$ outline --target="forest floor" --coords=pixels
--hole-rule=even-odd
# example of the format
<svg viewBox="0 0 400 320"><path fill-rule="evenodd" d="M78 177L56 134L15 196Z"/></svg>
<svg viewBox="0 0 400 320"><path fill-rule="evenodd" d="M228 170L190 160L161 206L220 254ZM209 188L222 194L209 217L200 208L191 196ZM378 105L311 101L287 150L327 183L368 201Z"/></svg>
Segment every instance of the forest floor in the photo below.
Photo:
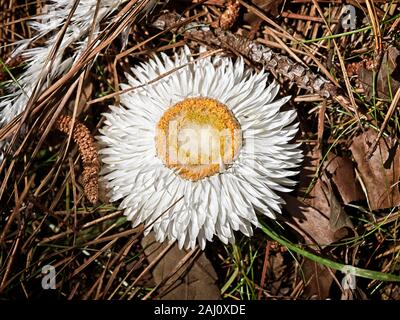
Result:
<svg viewBox="0 0 400 320"><path fill-rule="evenodd" d="M196 299L206 292L209 299L251 300L256 299L355 299L400 300L400 184L400 5L399 1L250 0L236 1L214 0L159 1L156 9L129 25L128 16L113 12L114 24L107 30L105 21L100 30L100 45L93 49L89 58L73 65L74 72L57 76L63 82L32 99L29 112L0 129L0 140L9 139L22 129L26 134L14 141L14 146L0 166L0 299L34 299L52 296L61 299ZM208 243L206 249L180 250L174 245L156 243L151 235L144 237L142 225L133 229L115 203L109 203L100 185L99 201L94 205L85 197L79 149L69 135L54 130L56 112L76 117L95 137L104 120L102 113L119 100L117 89L131 66L149 59L155 51L171 55L186 44L195 51L201 46L236 59L240 55L244 57L248 68L258 71L264 68L281 84L280 96L292 95L288 106L297 110L300 130L296 140L302 143L305 157L296 190L283 196L286 202L282 216L276 221L260 218L265 227L256 229L251 238L238 233L235 244L224 245L218 239ZM26 65L23 57L12 54L20 40L33 37L36 32L29 23L44 10L44 1L13 0L3 4L0 14L0 97L7 94L7 85L18 80ZM56 271L56 290L42 290L43 266L53 266ZM44 46L44 39L29 44L33 47ZM114 32L123 23L128 26L122 33ZM307 71L295 76L298 65ZM321 87L318 79L327 79ZM267 56L257 55L264 52L272 53Z"/></svg>

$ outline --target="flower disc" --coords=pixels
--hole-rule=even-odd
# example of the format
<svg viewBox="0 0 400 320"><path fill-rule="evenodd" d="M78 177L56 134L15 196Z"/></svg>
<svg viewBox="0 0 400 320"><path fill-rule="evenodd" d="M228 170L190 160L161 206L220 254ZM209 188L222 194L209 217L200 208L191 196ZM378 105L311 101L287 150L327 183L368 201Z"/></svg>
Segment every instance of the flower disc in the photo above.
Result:
<svg viewBox="0 0 400 320"><path fill-rule="evenodd" d="M204 98L188 98L176 104L168 109L163 115L157 124L156 145L157 155L169 169L174 169L182 177L189 180L196 181L223 171L225 170L226 166L231 164L239 152L241 145L241 134L240 125L226 106L214 99Z"/></svg>

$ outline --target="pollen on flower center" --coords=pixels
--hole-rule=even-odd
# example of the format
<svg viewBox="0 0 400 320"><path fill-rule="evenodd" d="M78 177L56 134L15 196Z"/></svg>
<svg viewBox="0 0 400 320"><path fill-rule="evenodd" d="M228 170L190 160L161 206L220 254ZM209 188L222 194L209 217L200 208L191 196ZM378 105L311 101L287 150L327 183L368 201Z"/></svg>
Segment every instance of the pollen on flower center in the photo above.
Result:
<svg viewBox="0 0 400 320"><path fill-rule="evenodd" d="M188 98L170 107L162 116L157 125L156 136L156 149L157 155L167 167L174 170L182 177L189 180L196 181L223 171L236 157L241 147L242 141L242 137L240 125L228 108L223 104L214 99L206 98Z"/></svg>

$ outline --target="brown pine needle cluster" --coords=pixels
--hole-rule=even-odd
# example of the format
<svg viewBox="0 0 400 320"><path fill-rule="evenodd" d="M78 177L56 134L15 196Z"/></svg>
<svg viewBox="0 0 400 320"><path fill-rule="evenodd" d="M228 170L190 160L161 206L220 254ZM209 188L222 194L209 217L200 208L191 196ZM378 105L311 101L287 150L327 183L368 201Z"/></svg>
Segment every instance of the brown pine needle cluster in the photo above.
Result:
<svg viewBox="0 0 400 320"><path fill-rule="evenodd" d="M60 131L66 134L70 134L71 126L74 125L72 132L72 138L77 145L82 159L83 167L82 179L84 187L85 194L88 200L93 204L97 202L98 198L98 175L100 167L100 163L97 150L95 146L94 140L88 128L77 120L73 121L72 117L65 115L60 115L55 122L55 128Z"/></svg>

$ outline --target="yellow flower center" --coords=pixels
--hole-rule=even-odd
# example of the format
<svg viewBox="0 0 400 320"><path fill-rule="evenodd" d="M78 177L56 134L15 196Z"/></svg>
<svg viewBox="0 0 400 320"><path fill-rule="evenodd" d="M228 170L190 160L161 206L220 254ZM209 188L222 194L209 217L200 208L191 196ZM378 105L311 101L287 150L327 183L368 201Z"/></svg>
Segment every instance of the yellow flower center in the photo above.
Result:
<svg viewBox="0 0 400 320"><path fill-rule="evenodd" d="M156 136L156 149L157 155L167 167L174 170L182 177L189 180L196 181L223 171L231 164L236 157L241 147L242 139L240 125L228 108L223 104L214 99L206 98L188 98L170 107L162 116L157 125Z"/></svg>

